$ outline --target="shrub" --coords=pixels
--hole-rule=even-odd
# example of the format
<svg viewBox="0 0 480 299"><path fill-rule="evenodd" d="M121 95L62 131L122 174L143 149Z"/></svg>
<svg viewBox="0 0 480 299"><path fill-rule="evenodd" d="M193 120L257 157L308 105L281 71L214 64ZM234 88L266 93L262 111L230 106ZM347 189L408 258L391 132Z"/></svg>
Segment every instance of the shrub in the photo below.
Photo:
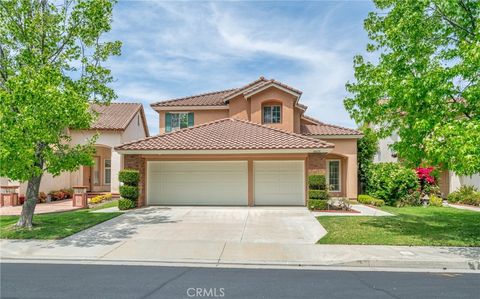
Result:
<svg viewBox="0 0 480 299"><path fill-rule="evenodd" d="M120 187L120 195L124 198L135 200L138 198L138 187L134 186L125 185L121 186Z"/></svg>
<svg viewBox="0 0 480 299"><path fill-rule="evenodd" d="M324 190L309 190L309 199L316 199L325 200L329 199L329 196L328 191Z"/></svg>
<svg viewBox="0 0 480 299"><path fill-rule="evenodd" d="M314 190L326 190L326 180L324 175L311 175L308 177L309 189Z"/></svg>
<svg viewBox="0 0 480 299"><path fill-rule="evenodd" d="M351 210L351 204L349 199L343 197L337 200L338 207L342 210L349 211Z"/></svg>
<svg viewBox="0 0 480 299"><path fill-rule="evenodd" d="M432 206L441 207L443 205L443 201L442 198L438 197L434 195L431 195L429 199L429 205Z"/></svg>
<svg viewBox="0 0 480 299"><path fill-rule="evenodd" d="M398 163L379 163L371 166L369 172L369 180L367 192L373 197L384 200L386 204L393 205L401 199L409 195L413 190L417 190L419 187L418 179L415 170L407 168Z"/></svg>
<svg viewBox="0 0 480 299"><path fill-rule="evenodd" d="M97 204L111 199L112 197L111 193L106 193L108 194L99 195L95 197L89 199L89 203L93 204Z"/></svg>
<svg viewBox="0 0 480 299"><path fill-rule="evenodd" d="M358 198L358 202L363 204L377 206L377 207L382 206L386 203L383 200L377 199L368 195L359 195Z"/></svg>
<svg viewBox="0 0 480 299"><path fill-rule="evenodd" d="M453 192L448 195L447 199L449 203L459 203L473 205L480 206L480 193L476 187L472 186L461 186L460 188Z"/></svg>
<svg viewBox="0 0 480 299"><path fill-rule="evenodd" d="M422 205L421 194L418 190L417 190L409 192L407 195L406 195L396 202L396 204L398 207L409 206L417 206Z"/></svg>
<svg viewBox="0 0 480 299"><path fill-rule="evenodd" d="M120 198L118 202L118 206L119 210L126 210L130 209L135 208L136 204L135 205L135 201L128 199L124 198Z"/></svg>
<svg viewBox="0 0 480 299"><path fill-rule="evenodd" d="M64 197L67 198L72 198L73 196L73 188L67 188L65 189L61 189L60 191L64 193Z"/></svg>
<svg viewBox="0 0 480 299"><path fill-rule="evenodd" d="M308 208L311 210L327 210L328 208L328 202L327 200L315 199L309 199L308 204Z"/></svg>
<svg viewBox="0 0 480 299"><path fill-rule="evenodd" d="M48 193L50 196L52 201L56 201L65 199L66 198L66 194L63 192L59 190L55 191L51 191Z"/></svg>
<svg viewBox="0 0 480 299"><path fill-rule="evenodd" d="M140 177L140 176L138 171L133 169L124 169L119 172L119 181L127 185L134 186L138 185Z"/></svg>
<svg viewBox="0 0 480 299"><path fill-rule="evenodd" d="M38 202L43 203L45 203L47 198L47 194L44 192L40 192L38 196Z"/></svg>

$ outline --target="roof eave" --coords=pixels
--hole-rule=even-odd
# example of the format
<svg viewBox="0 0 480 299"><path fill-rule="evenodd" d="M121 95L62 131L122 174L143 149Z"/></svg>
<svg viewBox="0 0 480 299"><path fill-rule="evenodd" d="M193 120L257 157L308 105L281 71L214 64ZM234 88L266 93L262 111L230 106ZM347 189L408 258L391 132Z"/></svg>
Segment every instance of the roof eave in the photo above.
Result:
<svg viewBox="0 0 480 299"><path fill-rule="evenodd" d="M153 110L158 111L171 111L192 110L225 110L229 109L228 103L227 105L185 105L165 106L151 106Z"/></svg>
<svg viewBox="0 0 480 299"><path fill-rule="evenodd" d="M137 150L132 150L116 148L114 150L120 154L135 154L166 155L170 155L174 154L179 155L193 155L191 154L199 155L216 154L220 155L237 154L280 154L319 153L328 153L332 151L334 147L324 147L320 148L288 149L250 149L228 150Z"/></svg>
<svg viewBox="0 0 480 299"><path fill-rule="evenodd" d="M321 139L359 139L363 137L365 135L359 134L334 134L330 135L322 134L302 134L304 135L312 138Z"/></svg>

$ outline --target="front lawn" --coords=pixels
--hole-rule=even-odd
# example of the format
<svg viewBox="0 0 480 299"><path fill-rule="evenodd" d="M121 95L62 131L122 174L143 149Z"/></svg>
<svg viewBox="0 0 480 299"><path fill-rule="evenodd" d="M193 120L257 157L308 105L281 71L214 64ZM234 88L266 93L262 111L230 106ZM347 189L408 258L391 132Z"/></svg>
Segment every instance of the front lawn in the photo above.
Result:
<svg viewBox="0 0 480 299"><path fill-rule="evenodd" d="M118 207L118 199L115 199L101 204L95 207L88 209L91 211L99 210L108 208L117 207Z"/></svg>
<svg viewBox="0 0 480 299"><path fill-rule="evenodd" d="M77 210L75 211L61 212L57 213L41 214L35 215L33 219L34 226L31 230L27 229L19 229L14 226L18 219L18 216L0 216L0 239L60 239L81 231L122 214L121 212L103 213L91 213L87 210Z"/></svg>
<svg viewBox="0 0 480 299"><path fill-rule="evenodd" d="M381 209L396 215L389 217L366 217L330 216L318 217L319 221L328 232L326 236L319 240L318 244L346 244L369 245L403 245L426 246L480 246L480 213L476 212L444 207L406 207L402 208L382 207Z"/></svg>

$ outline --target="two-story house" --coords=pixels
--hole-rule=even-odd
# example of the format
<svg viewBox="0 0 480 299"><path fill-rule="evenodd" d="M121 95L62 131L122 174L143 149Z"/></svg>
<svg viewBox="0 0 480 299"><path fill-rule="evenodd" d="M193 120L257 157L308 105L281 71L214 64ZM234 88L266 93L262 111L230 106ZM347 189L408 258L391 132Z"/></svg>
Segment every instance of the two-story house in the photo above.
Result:
<svg viewBox="0 0 480 299"><path fill-rule="evenodd" d="M139 169L141 176L141 191L139 205L234 205L242 206L271 205L305 205L308 192L308 173L325 174L333 196L357 198L357 139L363 136L358 131L320 122L305 115L307 107L298 102L302 92L277 81L261 78L243 87L158 102L150 106L159 113L160 134L116 147L116 151L124 156L124 167Z"/></svg>

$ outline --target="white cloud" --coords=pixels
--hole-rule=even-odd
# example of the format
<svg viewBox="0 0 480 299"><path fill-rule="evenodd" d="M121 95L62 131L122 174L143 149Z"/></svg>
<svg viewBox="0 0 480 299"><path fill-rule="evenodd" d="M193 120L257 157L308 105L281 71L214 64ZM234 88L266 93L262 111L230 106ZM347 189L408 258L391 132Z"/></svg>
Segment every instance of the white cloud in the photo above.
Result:
<svg viewBox="0 0 480 299"><path fill-rule="evenodd" d="M312 7L320 13L307 16L284 14L261 8L254 3L154 2L120 2L114 13L113 37L123 40L124 48L122 56L110 61L112 71L118 79L115 87L121 99L142 101L149 111L149 103L163 99L239 86L247 83L262 75L282 81L303 91L301 102L309 106L308 114L327 122L350 126L355 125L342 106L346 93L343 85L352 77L352 57L359 38L353 33L361 24L343 23L339 26L337 14L344 9L336 4L324 10L322 5ZM147 113L151 132L158 132L158 118L150 120L156 113L152 111Z"/></svg>

